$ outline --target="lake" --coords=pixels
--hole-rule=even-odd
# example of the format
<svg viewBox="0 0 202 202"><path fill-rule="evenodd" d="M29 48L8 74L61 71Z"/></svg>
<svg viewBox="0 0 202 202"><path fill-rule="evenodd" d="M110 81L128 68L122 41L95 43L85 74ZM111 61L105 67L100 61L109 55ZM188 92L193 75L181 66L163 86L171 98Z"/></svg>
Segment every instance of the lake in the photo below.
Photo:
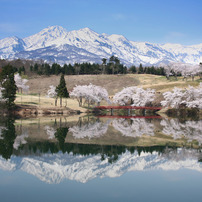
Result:
<svg viewBox="0 0 202 202"><path fill-rule="evenodd" d="M202 155L201 151L202 137L202 120L189 119L163 118L159 116L120 118L86 116L82 117L76 116L70 117L43 117L23 119L0 118L0 189L1 201L5 202L20 201L119 201L192 201L202 201L202 195L201 188L202 186Z"/></svg>

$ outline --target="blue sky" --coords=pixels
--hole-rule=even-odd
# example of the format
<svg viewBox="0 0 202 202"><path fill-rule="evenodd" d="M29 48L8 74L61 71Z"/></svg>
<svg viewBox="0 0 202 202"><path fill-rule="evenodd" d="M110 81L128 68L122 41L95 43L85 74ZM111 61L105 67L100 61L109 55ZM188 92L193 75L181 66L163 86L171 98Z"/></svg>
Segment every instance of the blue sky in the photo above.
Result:
<svg viewBox="0 0 202 202"><path fill-rule="evenodd" d="M65 28L69 31L88 27L99 33L115 34L119 34L123 35L130 40L137 41L146 41L156 43L178 43L186 45L189 45L202 43L202 1L200 0L0 0L0 5L1 9L0 16L0 39L11 36L16 36L23 38L34 34L51 25L59 25Z"/></svg>

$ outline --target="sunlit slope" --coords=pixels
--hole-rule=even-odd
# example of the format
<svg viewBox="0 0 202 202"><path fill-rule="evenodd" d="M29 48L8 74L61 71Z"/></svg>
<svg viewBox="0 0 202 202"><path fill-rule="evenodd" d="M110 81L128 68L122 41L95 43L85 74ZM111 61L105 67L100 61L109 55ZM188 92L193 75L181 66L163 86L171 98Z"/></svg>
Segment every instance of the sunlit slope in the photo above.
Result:
<svg viewBox="0 0 202 202"><path fill-rule="evenodd" d="M151 88L155 89L160 92L164 92L170 90L174 87L178 87L183 88L187 87L189 85L197 86L200 81L198 77L196 77L195 81L191 81L189 78L188 81L183 81L182 78L178 78L178 80L173 79L175 78L171 78L168 81L165 76L161 76L145 74L127 74L125 75L75 75L65 76L66 84L67 84L67 88L70 92L74 86L79 85L85 85L91 83L106 88L109 93L109 95L113 95L123 89L123 87L136 86L140 86L144 88ZM41 93L41 95L45 95L50 85L58 86L59 82L60 76L48 76L50 77L42 76L37 76L37 77L29 79L28 85L30 86L30 93Z"/></svg>

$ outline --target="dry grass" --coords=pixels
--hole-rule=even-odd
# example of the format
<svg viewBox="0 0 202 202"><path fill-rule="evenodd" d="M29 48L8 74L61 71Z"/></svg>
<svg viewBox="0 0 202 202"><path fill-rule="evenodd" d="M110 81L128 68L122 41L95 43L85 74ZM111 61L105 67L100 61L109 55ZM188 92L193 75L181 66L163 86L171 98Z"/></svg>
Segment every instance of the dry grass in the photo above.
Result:
<svg viewBox="0 0 202 202"><path fill-rule="evenodd" d="M200 78L196 77L195 81L191 81L190 79L187 81L183 81L182 77L179 77L178 80L175 80L175 79L171 77L170 80L167 80L165 76L159 76L155 75L143 74L137 75L137 74L135 75L129 75L132 77L139 80L139 85L143 87L144 88L150 88L154 89L159 92L163 92L170 91L175 87L184 88L188 87L189 85L196 86L199 84L199 79Z"/></svg>
<svg viewBox="0 0 202 202"><path fill-rule="evenodd" d="M45 108L60 108L60 101L59 99L57 105L59 106L55 107L55 99L51 98L48 98L44 96L34 95L23 95L17 94L17 97L15 103L18 105L27 105L36 106L40 108L40 107L44 109ZM87 110L84 108L79 107L78 102L76 100L72 99L63 99L62 102L62 106L66 106L74 110L81 110L79 111L84 112Z"/></svg>
<svg viewBox="0 0 202 202"><path fill-rule="evenodd" d="M72 90L74 86L79 85L86 85L90 83L106 88L110 96L112 96L116 93L123 89L123 87L134 86L140 86L144 88L150 88L154 89L158 92L163 92L172 90L176 86L181 88L185 88L189 85L197 86L199 83L199 78L196 78L195 81L184 81L179 77L177 81L172 78L168 81L165 76L160 76L144 74L127 74L125 75L75 75L65 76L66 84L67 84L68 92ZM51 107L55 108L55 103L54 105L55 100L51 98L46 98L45 96L50 85L56 86L59 84L60 76L37 76L29 79L28 85L30 86L29 95L17 95L16 104L24 104L33 105L45 108L45 107L49 108ZM63 106L67 105L66 106L72 109L79 110L82 112L86 112L86 109L79 107L77 101L72 99L66 99L68 100L63 99ZM40 99L38 98L40 93ZM58 104L59 106L59 99Z"/></svg>
<svg viewBox="0 0 202 202"><path fill-rule="evenodd" d="M164 92L170 90L175 86L183 88L189 85L197 86L199 82L195 81L183 81L181 77L177 81L171 77L171 80L167 80L164 76L151 75L147 74L128 74L124 75L73 75L65 76L66 81L68 90L71 91L75 85L86 85L90 83L106 88L109 93L109 95L113 95L119 91L123 89L123 87L134 86L141 86L144 88L153 88L160 92ZM45 95L50 85L56 86L59 84L60 76L37 76L37 77L29 79L28 85L30 86L30 93L41 93L41 95Z"/></svg>
<svg viewBox="0 0 202 202"><path fill-rule="evenodd" d="M101 86L107 89L110 95L113 95L124 87L134 85L139 85L139 79L137 79L127 75L71 75L69 76L65 76L65 78L68 90L70 91L77 85L87 85L91 83L95 85ZM48 77L43 76L39 77L33 78L29 80L28 84L30 87L30 93L39 93L39 92L44 95L46 94L49 87L51 85L57 86L59 84L60 76L52 76Z"/></svg>

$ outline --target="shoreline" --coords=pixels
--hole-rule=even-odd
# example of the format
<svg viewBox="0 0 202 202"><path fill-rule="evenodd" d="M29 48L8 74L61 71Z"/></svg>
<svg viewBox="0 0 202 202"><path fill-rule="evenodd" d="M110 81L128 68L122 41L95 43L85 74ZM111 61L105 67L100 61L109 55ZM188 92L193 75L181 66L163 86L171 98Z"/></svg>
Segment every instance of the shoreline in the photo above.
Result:
<svg viewBox="0 0 202 202"><path fill-rule="evenodd" d="M14 115L17 116L22 117L20 118L29 117L46 116L46 115L50 116L55 115L59 115L68 116L81 114L82 112L79 110L72 109L67 107L43 107L39 106L23 105L17 105L16 109L13 112Z"/></svg>

